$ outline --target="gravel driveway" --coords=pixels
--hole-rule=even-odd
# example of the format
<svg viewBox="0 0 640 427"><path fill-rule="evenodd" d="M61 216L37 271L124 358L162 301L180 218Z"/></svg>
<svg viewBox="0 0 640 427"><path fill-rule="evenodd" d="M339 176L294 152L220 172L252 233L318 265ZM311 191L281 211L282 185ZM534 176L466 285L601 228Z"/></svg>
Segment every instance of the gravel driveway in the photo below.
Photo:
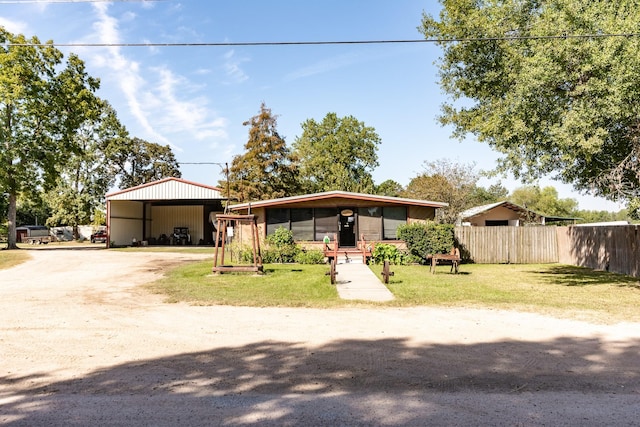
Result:
<svg viewBox="0 0 640 427"><path fill-rule="evenodd" d="M25 426L114 425L183 426L210 425L347 425L488 425L531 426L640 425L640 324L602 325L530 314L492 310L431 308L340 309L253 308L218 306L206 307L164 303L162 296L148 293L141 285L159 277L165 267L204 257L177 253L130 253L103 250L41 248L30 250L33 260L10 270L0 271L0 424Z"/></svg>

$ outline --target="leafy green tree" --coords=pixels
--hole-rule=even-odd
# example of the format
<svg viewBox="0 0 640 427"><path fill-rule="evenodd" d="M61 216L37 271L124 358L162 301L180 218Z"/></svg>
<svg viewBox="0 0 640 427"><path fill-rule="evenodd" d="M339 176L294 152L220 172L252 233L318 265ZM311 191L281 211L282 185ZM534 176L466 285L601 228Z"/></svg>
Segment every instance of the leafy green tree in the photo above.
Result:
<svg viewBox="0 0 640 427"><path fill-rule="evenodd" d="M425 170L410 181L402 195L409 198L428 200L449 203L446 208L438 209L439 221L446 223L455 223L459 213L477 204L474 195L477 190L476 184L479 179L479 173L475 171L475 164L456 163L446 159L439 159L432 161L425 161L423 165Z"/></svg>
<svg viewBox="0 0 640 427"><path fill-rule="evenodd" d="M73 227L74 238L78 238L78 225L93 223L93 214L103 206L105 194L113 184L115 180L115 170L113 166L112 159L107 156L107 152L126 135L126 131L118 121L114 110L105 101L102 114L92 120L87 120L74 135L75 142L80 150L76 153L69 153L68 160L61 170L56 186L45 195L52 212L46 224L52 226L61 225L69 225Z"/></svg>
<svg viewBox="0 0 640 427"><path fill-rule="evenodd" d="M630 201L628 208L628 214L631 219L636 220L634 221L640 220L640 199L636 198L635 198Z"/></svg>
<svg viewBox="0 0 640 427"><path fill-rule="evenodd" d="M625 208L617 212L606 211L588 210L579 210L575 212L574 216L578 218L577 223L591 223L598 222L621 221L627 221L636 220L639 218L634 218L633 214L628 212Z"/></svg>
<svg viewBox="0 0 640 427"><path fill-rule="evenodd" d="M541 189L539 186L524 186L513 190L509 198L511 202L524 207L542 215L550 216L571 217L576 215L578 203L575 199L571 198L559 199L557 190L553 186L548 186Z"/></svg>
<svg viewBox="0 0 640 427"><path fill-rule="evenodd" d="M119 188L124 189L169 177L181 177L179 165L170 146L150 142L134 137L135 138L120 140L121 145L115 145L115 147L109 147L110 158L113 160L116 170L116 174L119 179Z"/></svg>
<svg viewBox="0 0 640 427"><path fill-rule="evenodd" d="M297 193L296 169L292 163L290 150L286 145L285 139L278 134L277 127L277 118L266 105L262 103L258 114L242 124L249 127L249 135L248 140L244 147L246 153L234 157L229 172L229 186L232 198L242 202L247 201L269 199L289 196ZM226 188L226 181L220 181L221 188Z"/></svg>
<svg viewBox="0 0 640 427"><path fill-rule="evenodd" d="M18 195L16 206L16 225L44 225L51 214L51 209L46 202L42 191L36 191L34 192L22 193Z"/></svg>
<svg viewBox="0 0 640 427"><path fill-rule="evenodd" d="M498 202L506 200L508 197L509 191L500 183L490 185L488 188L480 186L476 186L473 191L471 195L472 200L474 205L484 205Z"/></svg>
<svg viewBox="0 0 640 427"><path fill-rule="evenodd" d="M340 118L334 113L328 113L320 123L311 118L302 124L303 134L296 139L293 148L295 157L299 164L302 185L307 192L319 192L337 190L370 193L374 193L375 187L371 173L378 164L377 149L381 141L374 128L368 126L351 116Z"/></svg>
<svg viewBox="0 0 640 427"><path fill-rule="evenodd" d="M375 193L379 195L394 197L399 197L404 190L403 186L399 183L391 179L389 179L384 181L376 187Z"/></svg>
<svg viewBox="0 0 640 427"><path fill-rule="evenodd" d="M437 39L444 52L439 64L441 88L451 96L453 102L444 106L440 122L454 127L454 134L461 138L470 133L502 154L498 169L512 172L517 178L532 179L553 173L561 180L583 190L615 200L640 196L640 84L640 37L635 36L640 20L640 9L636 0L595 1L557 0L553 1L515 0L491 1L461 0L441 0L443 7L438 18L424 14L420 29L426 38Z"/></svg>
<svg viewBox="0 0 640 427"><path fill-rule="evenodd" d="M0 192L8 194L8 249L17 248L15 235L17 198L19 194L36 193L39 188L47 189L54 183L69 154L80 150L73 137L80 125L99 111L99 101L94 92L99 88L99 82L86 73L83 61L73 54L63 64L63 54L50 43L42 45L36 37L27 40L23 35L13 35L0 27L0 146Z"/></svg>

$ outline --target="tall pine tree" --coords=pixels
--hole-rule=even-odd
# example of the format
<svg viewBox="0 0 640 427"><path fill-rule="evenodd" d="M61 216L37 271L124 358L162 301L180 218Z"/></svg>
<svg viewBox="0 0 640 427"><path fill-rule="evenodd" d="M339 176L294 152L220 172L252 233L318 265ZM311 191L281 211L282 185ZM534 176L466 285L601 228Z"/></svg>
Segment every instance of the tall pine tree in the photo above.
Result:
<svg viewBox="0 0 640 427"><path fill-rule="evenodd" d="M263 102L257 115L242 124L250 127L248 139L245 145L245 153L234 157L229 173L229 186L231 194L231 198L243 202L283 197L297 194L298 190L296 169L292 163L289 149L286 144L285 140L277 131L277 118ZM226 187L226 182L222 181L221 187Z"/></svg>

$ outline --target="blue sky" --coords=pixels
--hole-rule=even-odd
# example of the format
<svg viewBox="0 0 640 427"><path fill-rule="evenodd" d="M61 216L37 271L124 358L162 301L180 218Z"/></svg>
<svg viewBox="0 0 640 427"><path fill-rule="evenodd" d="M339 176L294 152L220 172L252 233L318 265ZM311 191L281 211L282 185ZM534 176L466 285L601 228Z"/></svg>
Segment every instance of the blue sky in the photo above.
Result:
<svg viewBox="0 0 640 427"><path fill-rule="evenodd" d="M378 154L380 166L373 172L376 183L392 178L403 185L423 171L423 162L444 158L463 163L475 162L477 170L492 170L499 155L471 138L463 143L450 138L450 129L441 127L436 119L445 97L438 86L435 61L440 55L439 47L428 43L388 44L276 46L60 47L63 52L76 52L86 63L89 74L102 80L99 95L111 103L131 135L156 143L171 145L179 162L231 162L232 156L242 153L248 129L243 123L258 113L262 101L278 116L278 130L290 146L301 133L301 124L308 119L322 120L329 111L342 116L350 115L376 129L382 141ZM213 43L384 40L414 40L423 38L418 29L423 11L436 15L440 5L434 0L276 0L268 2L253 0L200 0L124 1L0 0L0 24L10 31L60 43ZM620 205L572 192L570 186L543 179L540 186L555 185L561 197L576 197L582 209L619 210ZM183 178L215 186L221 177L221 168L215 165L182 165ZM510 191L522 184L508 178L500 180ZM487 186L499 179L480 181Z"/></svg>

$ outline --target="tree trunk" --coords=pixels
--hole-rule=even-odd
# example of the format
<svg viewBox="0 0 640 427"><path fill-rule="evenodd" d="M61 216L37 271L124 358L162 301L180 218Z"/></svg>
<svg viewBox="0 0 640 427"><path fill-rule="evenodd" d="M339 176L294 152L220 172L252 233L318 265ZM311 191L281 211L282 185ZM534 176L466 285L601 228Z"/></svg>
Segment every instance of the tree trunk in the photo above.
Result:
<svg viewBox="0 0 640 427"><path fill-rule="evenodd" d="M14 193L10 193L9 196L8 221L8 240L7 249L18 249L16 242L16 215L17 207L16 209L17 202L17 198Z"/></svg>

